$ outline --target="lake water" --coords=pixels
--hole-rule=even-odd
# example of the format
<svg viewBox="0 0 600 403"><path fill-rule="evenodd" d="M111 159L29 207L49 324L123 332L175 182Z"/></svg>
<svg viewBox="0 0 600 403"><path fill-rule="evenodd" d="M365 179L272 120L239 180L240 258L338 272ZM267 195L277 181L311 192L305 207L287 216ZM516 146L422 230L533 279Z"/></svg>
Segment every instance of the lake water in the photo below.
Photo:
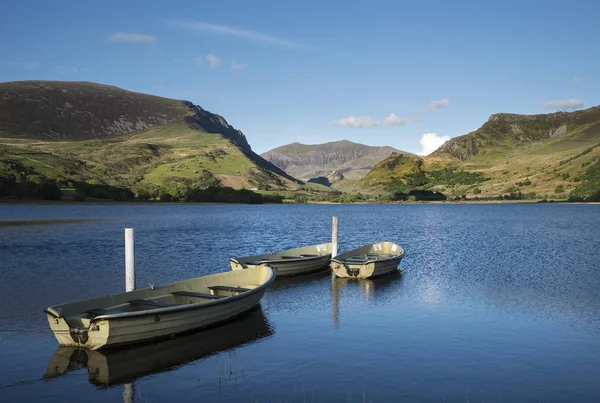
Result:
<svg viewBox="0 0 600 403"><path fill-rule="evenodd" d="M510 205L177 205L0 205L0 221L51 219L84 219L89 221L30 226L0 226L0 401L94 401L328 402L592 402L600 399L600 205ZM332 215L340 216L340 247L344 250L387 239L403 246L407 253L397 274L373 280L351 281L331 278L329 273L275 282L264 297L261 307L238 321L187 336L110 353L64 352L48 331L44 307L124 290L124 227L136 228L136 261L138 288L228 270L228 258L329 241Z"/></svg>

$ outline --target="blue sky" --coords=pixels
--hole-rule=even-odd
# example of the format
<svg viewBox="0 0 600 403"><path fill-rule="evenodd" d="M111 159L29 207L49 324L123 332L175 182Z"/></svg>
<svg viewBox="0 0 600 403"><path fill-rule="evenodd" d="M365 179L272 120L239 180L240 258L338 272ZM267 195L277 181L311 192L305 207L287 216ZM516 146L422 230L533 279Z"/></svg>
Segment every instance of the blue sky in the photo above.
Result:
<svg viewBox="0 0 600 403"><path fill-rule="evenodd" d="M493 113L504 112L530 114L583 108L600 104L600 2L592 1L334 1L104 1L100 2L58 1L4 1L0 15L0 81L41 79L50 80L92 81L162 96L189 100L225 117L234 126L244 131L254 151L260 152L295 141L310 144L345 139L371 145L389 145L413 153L430 153L442 138L460 136L478 128Z"/></svg>

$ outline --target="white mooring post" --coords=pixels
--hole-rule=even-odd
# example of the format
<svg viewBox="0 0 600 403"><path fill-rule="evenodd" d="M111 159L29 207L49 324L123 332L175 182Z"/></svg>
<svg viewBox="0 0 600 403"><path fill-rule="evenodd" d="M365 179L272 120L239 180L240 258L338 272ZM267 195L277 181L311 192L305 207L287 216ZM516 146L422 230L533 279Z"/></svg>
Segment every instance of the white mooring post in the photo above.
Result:
<svg viewBox="0 0 600 403"><path fill-rule="evenodd" d="M135 255L134 228L125 228L125 254L126 276L126 292L132 291L136 289L135 266L135 260L134 255Z"/></svg>
<svg viewBox="0 0 600 403"><path fill-rule="evenodd" d="M332 225L332 258L336 257L338 253L339 248L338 245L338 216L333 216Z"/></svg>

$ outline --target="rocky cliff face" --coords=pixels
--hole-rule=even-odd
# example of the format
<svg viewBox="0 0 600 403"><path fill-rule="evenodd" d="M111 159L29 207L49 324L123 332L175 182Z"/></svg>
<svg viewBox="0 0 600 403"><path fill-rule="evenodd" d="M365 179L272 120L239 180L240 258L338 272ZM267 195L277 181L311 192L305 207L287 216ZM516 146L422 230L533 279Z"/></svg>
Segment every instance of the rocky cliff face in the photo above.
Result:
<svg viewBox="0 0 600 403"><path fill-rule="evenodd" d="M391 147L374 147L344 140L316 145L306 145L298 143L294 143L265 152L261 156L295 177L306 180L322 176L326 177L335 171L353 179L357 179L363 176L376 164L398 150Z"/></svg>
<svg viewBox="0 0 600 403"><path fill-rule="evenodd" d="M116 87L86 82L26 81L0 83L0 137L17 137L49 141L56 140L71 140L108 139L167 124L180 120L184 120L197 129L211 133L218 133L235 142L245 149L250 151L250 146L242 132L231 127L221 116L213 114L190 102L170 99L128 91Z"/></svg>

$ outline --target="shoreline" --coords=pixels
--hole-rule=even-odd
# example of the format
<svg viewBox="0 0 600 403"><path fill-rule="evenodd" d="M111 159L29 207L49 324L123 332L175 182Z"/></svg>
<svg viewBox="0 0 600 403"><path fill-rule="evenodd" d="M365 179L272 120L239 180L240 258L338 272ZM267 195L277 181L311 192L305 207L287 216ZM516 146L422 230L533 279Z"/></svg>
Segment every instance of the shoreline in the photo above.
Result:
<svg viewBox="0 0 600 403"><path fill-rule="evenodd" d="M600 204L600 202L569 202L566 200L548 200L543 202L540 200L481 200L439 201L411 201L380 203L372 202L343 203L328 201L309 201L301 203L290 201L285 201L282 203L262 203L258 204L244 203L204 202L172 202L150 201L104 201L100 200L86 201L40 200L25 199L19 200L5 200L0 199L0 206L5 205L107 205L292 205L290 204L299 205L422 205L426 204L445 205L458 205L495 204L558 204L581 205L593 205Z"/></svg>

